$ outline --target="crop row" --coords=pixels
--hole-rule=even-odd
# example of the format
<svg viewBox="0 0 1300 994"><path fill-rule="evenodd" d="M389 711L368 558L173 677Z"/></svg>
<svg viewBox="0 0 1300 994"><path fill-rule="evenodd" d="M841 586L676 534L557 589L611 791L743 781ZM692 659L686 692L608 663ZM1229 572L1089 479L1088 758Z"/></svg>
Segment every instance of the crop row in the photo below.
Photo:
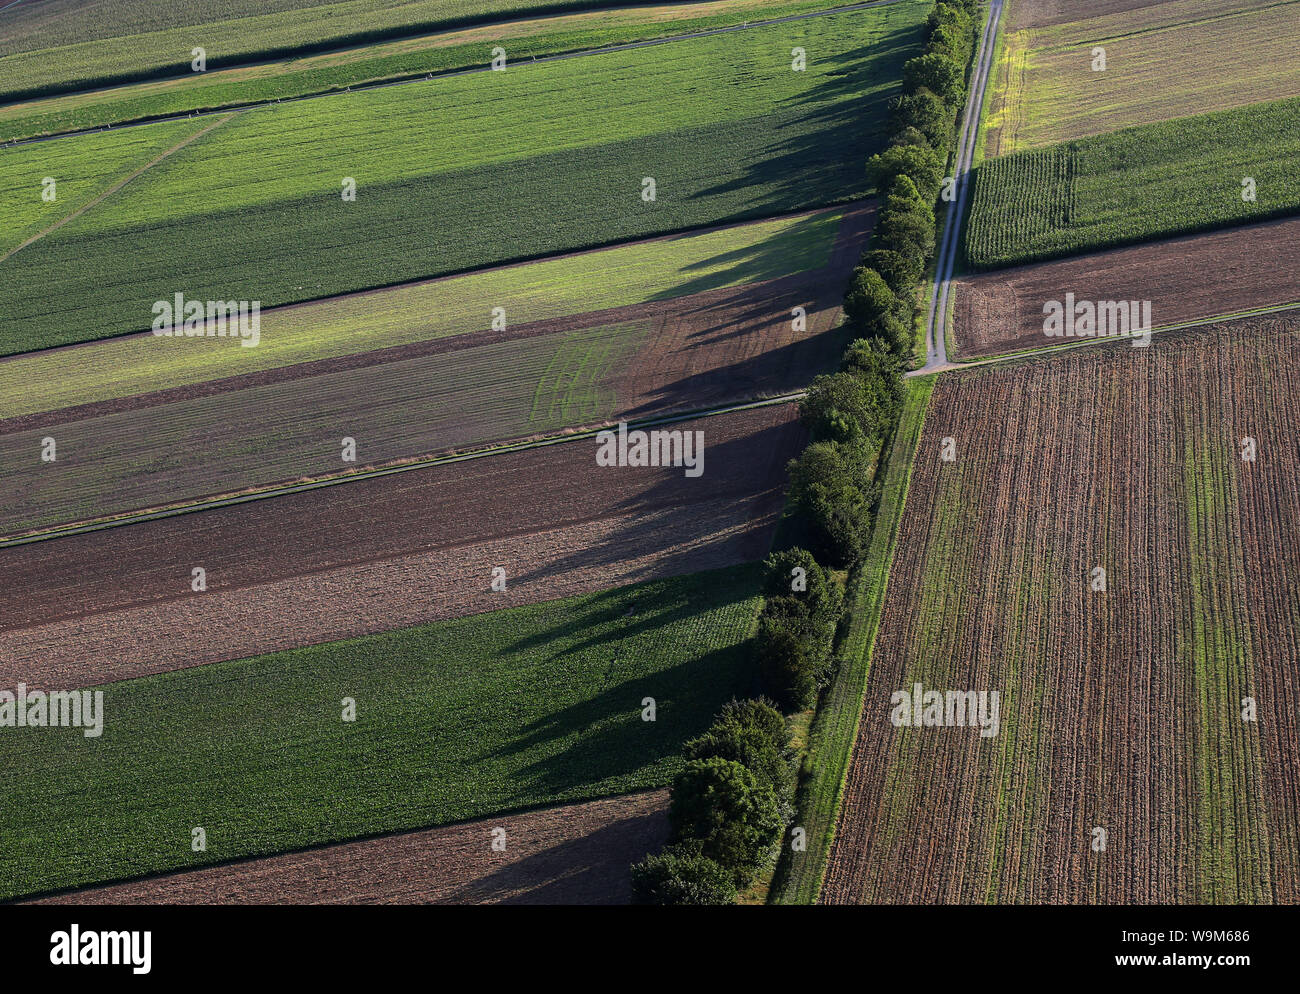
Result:
<svg viewBox="0 0 1300 994"><path fill-rule="evenodd" d="M1294 167L1294 150L1300 142L1300 99L1291 99L1144 126L986 161L975 170L974 192L964 241L967 259L974 268L991 268L1075 254L1152 239L1267 219L1300 211L1300 175Z"/></svg>
<svg viewBox="0 0 1300 994"><path fill-rule="evenodd" d="M481 27L375 44L347 51L287 58L282 61L186 75L183 79L154 80L111 89L61 95L0 108L0 142L232 106L293 98L387 80L407 79L486 66L495 47L502 46L510 63L551 55L662 37L808 12L835 5L836 0L799 0L772 4L763 0L744 0L738 3L701 3L679 8L632 8L569 14L503 24L486 36Z"/></svg>

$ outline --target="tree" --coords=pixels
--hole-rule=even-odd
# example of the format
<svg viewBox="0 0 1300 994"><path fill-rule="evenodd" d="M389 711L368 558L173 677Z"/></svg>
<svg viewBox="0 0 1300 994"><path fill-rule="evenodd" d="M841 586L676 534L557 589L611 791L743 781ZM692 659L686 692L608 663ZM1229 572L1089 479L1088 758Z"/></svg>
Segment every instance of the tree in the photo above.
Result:
<svg viewBox="0 0 1300 994"><path fill-rule="evenodd" d="M758 659L760 680L764 689L785 712L792 712L806 709L815 705L820 665L812 650L804 633L792 623L789 614L776 617L766 615L760 619L758 638Z"/></svg>
<svg viewBox="0 0 1300 994"><path fill-rule="evenodd" d="M714 757L687 762L673 783L670 816L674 841L698 840L701 854L730 872L736 887L745 887L767 859L782 827L777 801L771 788L759 782L753 773L736 761Z"/></svg>
<svg viewBox="0 0 1300 994"><path fill-rule="evenodd" d="M790 496L793 505L807 527L812 551L818 560L838 568L850 566L860 558L867 539L870 507L875 498L874 488L868 482L869 455L867 447L830 442L813 442L790 466Z"/></svg>
<svg viewBox="0 0 1300 994"><path fill-rule="evenodd" d="M946 160L946 150L941 152L924 144L893 144L882 152L871 157L867 164L868 176L878 189L888 190L896 175L905 175L910 178L927 203L932 203L937 199Z"/></svg>
<svg viewBox="0 0 1300 994"><path fill-rule="evenodd" d="M893 116L896 128L914 128L922 135L929 146L935 149L948 149L953 143L955 136L955 113L933 90L923 87L902 95L895 99L893 106Z"/></svg>
<svg viewBox="0 0 1300 994"><path fill-rule="evenodd" d="M909 256L917 255L927 260L933 255L935 240L935 221L933 212L927 208L913 206L905 209L886 209L880 213L876 231L881 245Z"/></svg>
<svg viewBox="0 0 1300 994"><path fill-rule="evenodd" d="M865 266L878 272L892 292L901 300L910 300L921 277L925 271L926 260L920 253L917 247L908 243L896 247L871 249L863 255L862 260Z"/></svg>
<svg viewBox="0 0 1300 994"><path fill-rule="evenodd" d="M955 109L962 103L965 88L964 67L942 54L931 52L909 60L903 67L903 91L915 91L922 88L927 89L938 95L947 105Z"/></svg>
<svg viewBox="0 0 1300 994"><path fill-rule="evenodd" d="M880 410L880 400L860 377L851 372L839 372L834 374L820 375L813 380L800 404L800 415L809 428L814 439L874 445L878 444L886 424L886 414Z"/></svg>
<svg viewBox="0 0 1300 994"><path fill-rule="evenodd" d="M784 723L779 712L769 705L763 705L775 716L781 727L781 738L775 740L764 727L732 717L720 716L704 734L687 742L683 750L686 760L701 760L715 757L738 762L755 775L759 783L770 787L783 815L791 814L795 780L793 766L785 755L784 734Z"/></svg>
<svg viewBox="0 0 1300 994"><path fill-rule="evenodd" d="M685 842L668 846L660 854L649 856L631 869L634 903L653 905L728 905L735 903L736 889L732 873L704 855L698 842Z"/></svg>
<svg viewBox="0 0 1300 994"><path fill-rule="evenodd" d="M898 296L878 271L864 266L856 269L845 298L844 309L850 323L856 333L864 338L878 339L889 349L901 353L910 352L912 333L912 304ZM893 264L900 270L898 278L905 278L911 272L899 255Z"/></svg>

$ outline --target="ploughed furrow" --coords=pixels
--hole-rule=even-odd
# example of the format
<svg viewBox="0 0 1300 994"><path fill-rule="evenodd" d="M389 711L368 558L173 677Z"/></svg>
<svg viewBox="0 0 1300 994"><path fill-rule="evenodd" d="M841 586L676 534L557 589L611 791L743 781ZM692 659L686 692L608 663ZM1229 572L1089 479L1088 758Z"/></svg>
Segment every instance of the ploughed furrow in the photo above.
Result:
<svg viewBox="0 0 1300 994"><path fill-rule="evenodd" d="M848 784L822 898L826 903L1294 903L1297 893L1297 726L1300 623L1295 578L1300 575L1300 447L1289 428L1300 418L1300 322L1255 318L1159 337L1147 349L1119 345L945 375L936 383L913 471Z"/></svg>

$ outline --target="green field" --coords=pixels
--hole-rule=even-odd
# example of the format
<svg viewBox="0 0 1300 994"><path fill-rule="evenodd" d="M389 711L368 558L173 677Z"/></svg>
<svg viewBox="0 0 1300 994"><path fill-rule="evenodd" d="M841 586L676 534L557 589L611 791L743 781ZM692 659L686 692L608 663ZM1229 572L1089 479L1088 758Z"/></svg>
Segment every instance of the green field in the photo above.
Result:
<svg viewBox="0 0 1300 994"><path fill-rule="evenodd" d="M300 56L100 90L61 95L0 107L0 142L193 112L315 94L379 81L403 79L485 66L495 46L505 47L509 62L721 27L749 21L775 18L834 6L839 0L713 0L703 3L590 11L460 29L314 55Z"/></svg>
<svg viewBox="0 0 1300 994"><path fill-rule="evenodd" d="M902 62L916 52L928 3L918 1L623 52L244 111L154 167L111 198L0 264L0 349L12 352L146 329L155 303L181 291L191 298L259 300L266 307L667 232L856 199L867 192L862 164L882 138L888 98L897 87ZM49 176L74 175L86 169L102 147L79 137L48 141ZM791 47L808 50L807 72L790 71ZM339 197L344 176L358 181L356 202ZM642 200L644 177L656 180L656 200Z"/></svg>
<svg viewBox="0 0 1300 994"><path fill-rule="evenodd" d="M752 678L745 648L758 608L758 567L746 566L626 587L618 590L106 685L103 736L86 739L80 729L0 729L0 761L11 774L0 787L0 898L265 854L382 832L444 824L501 812L664 786L676 770L682 741L703 731L725 699L748 692ZM191 852L191 828L206 829L207 852ZM340 720L344 697L356 700L356 723ZM641 720L645 697L656 698L657 721Z"/></svg>
<svg viewBox="0 0 1300 994"><path fill-rule="evenodd" d="M22 3L5 11L3 36L0 40L0 100L189 72L194 46L205 47L209 69L258 59L410 34L517 15L601 6L599 0L246 0L183 0L162 4L148 0L99 0L88 17L77 0L45 0L39 3Z"/></svg>
<svg viewBox="0 0 1300 994"><path fill-rule="evenodd" d="M1294 213L1300 208L1300 175L1295 166L1296 147L1300 147L1300 99L1291 99L1134 128L986 161L978 167L964 244L968 263L974 268L990 268L1075 254L1162 237L1257 221ZM1255 180L1255 202L1243 200L1243 178Z"/></svg>
<svg viewBox="0 0 1300 994"><path fill-rule="evenodd" d="M24 356L0 363L0 419L278 368L312 360L330 358L488 329L493 306L503 307L510 325L561 317L773 279L826 266L841 218L836 211L811 215L690 234L332 300L262 314L260 346L247 349L228 339L199 340L148 335L98 342L72 350Z"/></svg>

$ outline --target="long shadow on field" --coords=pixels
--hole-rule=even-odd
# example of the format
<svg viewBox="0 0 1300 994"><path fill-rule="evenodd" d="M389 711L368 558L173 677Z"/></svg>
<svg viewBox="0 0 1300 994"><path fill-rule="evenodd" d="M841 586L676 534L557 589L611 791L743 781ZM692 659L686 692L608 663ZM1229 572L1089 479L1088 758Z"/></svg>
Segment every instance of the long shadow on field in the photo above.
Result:
<svg viewBox="0 0 1300 994"><path fill-rule="evenodd" d="M700 192L699 196L713 196L751 187L766 191L762 206L774 208L806 197L810 163L820 164L819 172L826 174L842 169L855 170L860 191L865 194L869 185L863 170L867 158L882 149L887 136L890 100L901 90L901 83L886 94L856 98L872 81L887 78L901 81L903 63L921 53L924 25L891 32L876 42L829 58L809 51L810 60L831 65L829 79L784 105L779 112L794 113L780 128L783 134L769 146L763 160L745 174Z"/></svg>
<svg viewBox="0 0 1300 994"><path fill-rule="evenodd" d="M671 427L704 432L704 472L698 478L687 478L682 468L636 469L610 466L609 473L654 473L657 481L610 508L608 516L631 515L627 525L599 546L586 546L553 561L544 568L521 574L520 581L537 582L572 571L619 576L623 564L652 550L672 550L655 558L651 573L622 582L694 572L762 558L767 551L784 490L786 463L798 453L804 438L804 428L795 420L760 428L744 436L714 443L710 436L722 427L722 418L685 422ZM594 459L595 442L573 443L591 446ZM725 530L739 528L743 532L729 535Z"/></svg>
<svg viewBox="0 0 1300 994"><path fill-rule="evenodd" d="M571 839L509 864L467 885L448 899L452 904L497 902L511 904L623 904L631 900L630 866L664 844L670 830L663 811L627 816L602 826L582 837Z"/></svg>
<svg viewBox="0 0 1300 994"><path fill-rule="evenodd" d="M549 743L568 740L566 749L519 768L510 776L530 796L557 796L640 774L678 754L683 742L705 732L718 708L731 697L745 693L749 685L749 642L733 646L704 652L669 669L642 675L630 675L595 695L526 725L508 745L489 754L493 759L547 749ZM618 668L623 639L633 635L608 638L611 670ZM640 712L647 697L656 701L656 721L643 721ZM683 603L678 620L695 616L696 608ZM664 622L661 615L650 627L657 628ZM644 781L636 787L658 786Z"/></svg>

